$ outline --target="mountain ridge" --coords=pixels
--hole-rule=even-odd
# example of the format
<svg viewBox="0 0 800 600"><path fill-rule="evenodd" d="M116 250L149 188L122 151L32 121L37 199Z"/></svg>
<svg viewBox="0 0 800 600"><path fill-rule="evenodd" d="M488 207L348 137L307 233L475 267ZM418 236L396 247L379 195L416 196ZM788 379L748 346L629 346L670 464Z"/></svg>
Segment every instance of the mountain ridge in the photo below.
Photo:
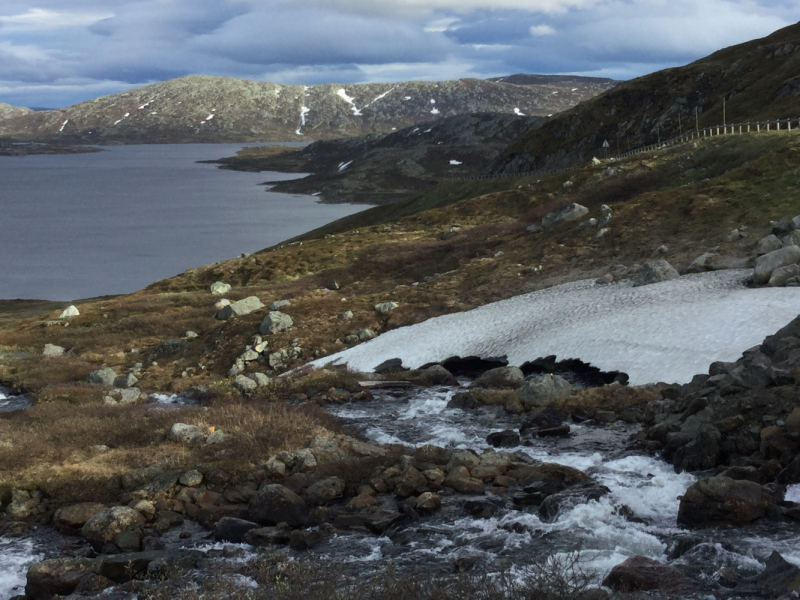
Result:
<svg viewBox="0 0 800 600"><path fill-rule="evenodd" d="M495 112L536 116L546 116L566 109L605 90L616 82L591 80L576 87L574 81L523 85L475 79L437 82L415 81L395 83L358 84L283 85L228 78L194 75L142 87L118 94L99 98L61 109L17 116L0 122L0 136L28 140L91 144L280 141L311 141L380 133L384 134L425 121L466 113Z"/></svg>

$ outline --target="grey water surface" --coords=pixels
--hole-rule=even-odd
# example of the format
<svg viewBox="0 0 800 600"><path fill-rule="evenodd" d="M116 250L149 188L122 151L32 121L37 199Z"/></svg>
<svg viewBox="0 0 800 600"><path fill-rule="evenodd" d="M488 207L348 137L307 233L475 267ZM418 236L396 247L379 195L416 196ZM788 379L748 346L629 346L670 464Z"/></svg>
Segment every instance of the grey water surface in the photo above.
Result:
<svg viewBox="0 0 800 600"><path fill-rule="evenodd" d="M321 204L316 197L279 194L267 191L260 183L298 177L290 174L237 172L218 169L216 165L196 163L233 155L243 144L147 145L109 147L93 154L0 157L0 299L33 298L49 300L68 300L132 292L162 278L177 275L187 269L257 251L364 209L365 205Z"/></svg>

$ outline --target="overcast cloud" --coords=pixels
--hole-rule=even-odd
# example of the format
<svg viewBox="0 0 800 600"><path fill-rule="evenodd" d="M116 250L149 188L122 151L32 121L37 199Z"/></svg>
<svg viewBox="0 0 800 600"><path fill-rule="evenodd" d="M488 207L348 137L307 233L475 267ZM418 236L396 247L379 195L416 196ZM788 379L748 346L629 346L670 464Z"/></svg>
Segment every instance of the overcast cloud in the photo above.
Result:
<svg viewBox="0 0 800 600"><path fill-rule="evenodd" d="M244 0L3 0L0 4L0 102L39 107L57 107L165 79L191 74L231 76L283 83L362 82L497 76L515 73L575 73L627 79L670 66L684 64L726 46L761 37L795 22L800 14L800 0Z"/></svg>

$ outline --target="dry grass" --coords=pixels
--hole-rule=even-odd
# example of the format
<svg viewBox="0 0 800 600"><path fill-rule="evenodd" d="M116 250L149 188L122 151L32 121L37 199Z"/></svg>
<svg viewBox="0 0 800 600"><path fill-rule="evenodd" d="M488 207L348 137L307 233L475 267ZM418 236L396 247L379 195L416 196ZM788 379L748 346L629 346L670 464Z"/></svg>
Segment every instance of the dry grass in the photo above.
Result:
<svg viewBox="0 0 800 600"><path fill-rule="evenodd" d="M0 457L0 490L16 487L42 490L63 502L112 499L118 491L117 482L119 475L157 462L166 462L183 468L202 463L233 471L250 470L260 461L282 450L294 451L303 447L316 435L329 436L340 429L333 418L315 405L297 407L255 399L233 401L212 400L204 407L163 408L147 404L108 406L102 404L70 405L59 402L40 402L28 411L6 415L0 418L0 440L4 444ZM166 441L166 433L176 421L224 431L230 441L212 450L186 446ZM217 457L214 452L228 447L233 450L228 456ZM104 444L110 449L102 454L90 447Z"/></svg>

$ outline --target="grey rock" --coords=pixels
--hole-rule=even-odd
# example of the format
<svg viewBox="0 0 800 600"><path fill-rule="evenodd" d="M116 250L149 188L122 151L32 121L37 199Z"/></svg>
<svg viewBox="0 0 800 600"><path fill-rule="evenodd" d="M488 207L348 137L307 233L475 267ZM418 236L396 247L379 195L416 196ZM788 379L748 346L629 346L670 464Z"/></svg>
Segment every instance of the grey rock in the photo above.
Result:
<svg viewBox="0 0 800 600"><path fill-rule="evenodd" d="M250 500L248 510L250 519L260 524L267 525L276 525L280 523L285 523L292 527L299 527L305 524L308 513L307 505L299 496L284 486L277 484L271 484L262 487L254 497Z"/></svg>
<svg viewBox="0 0 800 600"><path fill-rule="evenodd" d="M60 346L55 345L51 344L45 344L42 354L45 357L55 357L62 356L66 353L66 349Z"/></svg>
<svg viewBox="0 0 800 600"><path fill-rule="evenodd" d="M580 231L587 229L594 228L598 226L598 220L595 218L591 218L580 223L577 228Z"/></svg>
<svg viewBox="0 0 800 600"><path fill-rule="evenodd" d="M539 232L543 231L543 227L541 225L537 224L532 224L526 228L527 231L533 233L539 233Z"/></svg>
<svg viewBox="0 0 800 600"><path fill-rule="evenodd" d="M90 384L101 385L110 387L114 385L114 382L117 377L117 373L111 368L101 368L103 369L96 370L90 373L87 380Z"/></svg>
<svg viewBox="0 0 800 600"><path fill-rule="evenodd" d="M81 527L93 517L97 514L106 509L105 505L98 503L81 503L58 509L53 517L53 524L56 529L65 533L72 533Z"/></svg>
<svg viewBox="0 0 800 600"><path fill-rule="evenodd" d="M112 507L99 512L83 525L81 529L81 535L94 547L98 549L115 538L121 531L134 530L141 527L145 524L145 518L137 511L128 507Z"/></svg>
<svg viewBox="0 0 800 600"><path fill-rule="evenodd" d="M231 304L222 308L216 317L221 320L226 320L234 317L243 316L264 308L264 305L257 296L251 296Z"/></svg>
<svg viewBox="0 0 800 600"><path fill-rule="evenodd" d="M204 441L208 434L201 428L195 425L192 425L180 423L175 423L171 428L167 436L168 439L175 442L187 444L198 443Z"/></svg>
<svg viewBox="0 0 800 600"><path fill-rule="evenodd" d="M268 376L263 373L258 372L251 375L251 379L255 381L258 387L262 387L266 386L270 384L272 380Z"/></svg>
<svg viewBox="0 0 800 600"><path fill-rule="evenodd" d="M214 306L218 311L231 304L231 301L227 299L222 299L218 301L217 301Z"/></svg>
<svg viewBox="0 0 800 600"><path fill-rule="evenodd" d="M669 250L668 246L665 245L661 245L653 252L653 256L664 256L664 255L668 254Z"/></svg>
<svg viewBox="0 0 800 600"><path fill-rule="evenodd" d="M183 337L188 340L197 338L200 336L195 332L190 330L185 333Z"/></svg>
<svg viewBox="0 0 800 600"><path fill-rule="evenodd" d="M608 273L595 280L595 285L606 285L610 284L614 282L614 276L610 273Z"/></svg>
<svg viewBox="0 0 800 600"><path fill-rule="evenodd" d="M345 487L345 482L343 478L332 476L321 480L310 486L306 492L306 498L309 504L317 506L326 504L335 499L340 498L344 495Z"/></svg>
<svg viewBox="0 0 800 600"><path fill-rule="evenodd" d="M724 234L721 238L721 242L732 242L737 241L743 237L738 229L735 229L731 231Z"/></svg>
<svg viewBox="0 0 800 600"><path fill-rule="evenodd" d="M113 383L114 387L123 389L130 388L134 387L139 381L139 379L131 373L120 376L115 379Z"/></svg>
<svg viewBox="0 0 800 600"><path fill-rule="evenodd" d="M768 282L768 286L773 287L779 287L784 286L793 278L800 276L800 264L793 264L787 266L778 268L773 271Z"/></svg>
<svg viewBox="0 0 800 600"><path fill-rule="evenodd" d="M367 341L373 339L377 337L377 333L371 329L367 328L357 331L355 334L360 341Z"/></svg>
<svg viewBox="0 0 800 600"><path fill-rule="evenodd" d="M106 404L131 404L148 399L148 396L142 392L139 388L135 387L112 390L106 398Z"/></svg>
<svg viewBox="0 0 800 600"><path fill-rule="evenodd" d="M206 446L221 444L227 441L228 437L221 429L217 429L207 436L205 443Z"/></svg>
<svg viewBox="0 0 800 600"><path fill-rule="evenodd" d="M798 263L800 260L800 246L788 246L784 248L770 252L756 259L753 277L753 281L758 284L764 284L769 281L773 271L782 267Z"/></svg>
<svg viewBox="0 0 800 600"><path fill-rule="evenodd" d="M214 295L223 295L231 291L232 287L231 285L218 281L210 286L210 292Z"/></svg>
<svg viewBox="0 0 800 600"><path fill-rule="evenodd" d="M377 304L374 308L377 313L381 314L385 314L399 308L399 304L395 302L385 302Z"/></svg>
<svg viewBox="0 0 800 600"><path fill-rule="evenodd" d="M783 247L781 240L776 236L771 234L759 240L756 251L759 256L770 253Z"/></svg>
<svg viewBox="0 0 800 600"><path fill-rule="evenodd" d="M512 366L507 366L488 370L478 377L472 384L477 387L517 389L525 383L525 378L523 373L518 367Z"/></svg>
<svg viewBox="0 0 800 600"><path fill-rule="evenodd" d="M279 311L270 311L260 325L259 331L262 335L266 335L288 330L290 328L294 325L293 319L288 315Z"/></svg>
<svg viewBox="0 0 800 600"><path fill-rule="evenodd" d="M273 302L269 306L269 311L278 311L282 308L286 306L290 306L291 302L287 300L281 300Z"/></svg>
<svg viewBox="0 0 800 600"><path fill-rule="evenodd" d="M573 203L562 209L550 213L545 216L542 221L542 227L547 230L562 223L574 221L583 218L589 211L589 209L577 203Z"/></svg>
<svg viewBox="0 0 800 600"><path fill-rule="evenodd" d="M687 268L687 273L699 273L713 270L712 261L718 257L718 253L707 252L694 259Z"/></svg>
<svg viewBox="0 0 800 600"><path fill-rule="evenodd" d="M247 392L254 391L258 386L257 382L250 378L246 376L240 374L235 377L233 384L239 391L244 393Z"/></svg>
<svg viewBox="0 0 800 600"><path fill-rule="evenodd" d="M224 517L215 524L213 532L214 540L240 544L246 542L246 535L249 531L260 528L260 525L254 522L242 519L230 517Z"/></svg>
<svg viewBox="0 0 800 600"><path fill-rule="evenodd" d="M793 228L792 223L788 219L784 217L775 222L772 230L772 234L777 235L783 235L789 233Z"/></svg>
<svg viewBox="0 0 800 600"><path fill-rule="evenodd" d="M790 233L782 238L781 239L782 247L794 245L800 245L800 230L795 229Z"/></svg>
<svg viewBox="0 0 800 600"><path fill-rule="evenodd" d="M543 374L545 375L535 376L530 379L522 386L517 390L523 401L523 406L527 410L535 406L547 406L559 400L571 396L573 392L573 388L571 384L563 378L557 375L549 374Z"/></svg>
<svg viewBox="0 0 800 600"><path fill-rule="evenodd" d="M603 229L607 228L611 221L612 217L612 213L611 208L604 204L601 207L601 218L598 224L598 229Z"/></svg>
<svg viewBox="0 0 800 600"><path fill-rule="evenodd" d="M179 479L179 483L183 486L188 487L196 487L200 485L203 480L203 474L196 470L190 470L181 474Z"/></svg>
<svg viewBox="0 0 800 600"><path fill-rule="evenodd" d="M352 311L348 310L343 312L338 315L338 318L342 320L350 320L354 317L354 313Z"/></svg>
<svg viewBox="0 0 800 600"><path fill-rule="evenodd" d="M800 229L800 215L794 217L791 221L792 226L795 230Z"/></svg>
<svg viewBox="0 0 800 600"><path fill-rule="evenodd" d="M741 526L764 517L769 507L774 504L774 498L760 485L750 481L736 480L723 476L718 476L711 478L701 479L691 486L681 498L677 523L691 528L714 527L729 525Z"/></svg>
<svg viewBox="0 0 800 600"><path fill-rule="evenodd" d="M593 239L599 239L603 238L611 232L611 228L603 227L605 228L599 228L599 230L593 235Z"/></svg>
<svg viewBox="0 0 800 600"><path fill-rule="evenodd" d="M97 559L81 558L54 558L32 564L28 569L25 590L25 598L32 600L50 600L55 596L63 597L68 596L74 592L83 577L93 573L97 565Z"/></svg>
<svg viewBox="0 0 800 600"><path fill-rule="evenodd" d="M656 283L669 280L675 279L680 277L679 273L674 269L670 263L665 260L656 260L646 262L641 268L634 279L634 287Z"/></svg>

